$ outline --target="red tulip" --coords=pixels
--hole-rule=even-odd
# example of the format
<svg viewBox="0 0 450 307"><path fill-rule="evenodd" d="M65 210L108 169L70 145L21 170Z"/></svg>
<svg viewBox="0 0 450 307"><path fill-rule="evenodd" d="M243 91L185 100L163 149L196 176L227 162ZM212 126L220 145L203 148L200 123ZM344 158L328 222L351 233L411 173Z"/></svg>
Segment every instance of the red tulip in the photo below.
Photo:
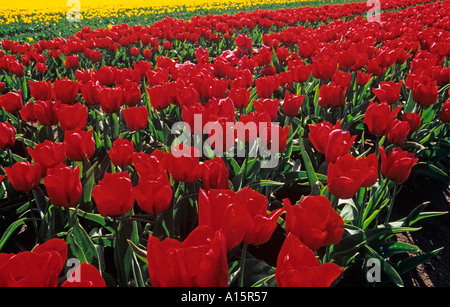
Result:
<svg viewBox="0 0 450 307"><path fill-rule="evenodd" d="M402 106L397 107L395 110L391 111L391 109L387 102L378 103L370 102L369 106L365 112L364 121L368 128L370 133L380 136L388 134L390 130L392 122L399 112Z"/></svg>
<svg viewBox="0 0 450 307"><path fill-rule="evenodd" d="M324 150L325 158L327 163L334 163L339 157L348 153L354 142L357 136L351 136L349 131L344 131L341 129L335 129L331 131L324 146Z"/></svg>
<svg viewBox="0 0 450 307"><path fill-rule="evenodd" d="M151 154L147 154L142 152L135 152L132 158L132 162L136 170L140 177L144 177L158 175L161 171L166 171L164 163L165 158L166 154L160 150L154 150Z"/></svg>
<svg viewBox="0 0 450 307"><path fill-rule="evenodd" d="M114 68L109 66L103 66L98 69L98 71L94 74L93 79L99 82L100 82L100 84L104 86L109 86L107 87L114 85L116 77Z"/></svg>
<svg viewBox="0 0 450 307"><path fill-rule="evenodd" d="M48 169L45 177L43 181L45 186L51 203L56 206L66 207L67 208L77 203L82 194L82 187L80 177L80 170L78 166L74 169L61 163L55 167Z"/></svg>
<svg viewBox="0 0 450 307"><path fill-rule="evenodd" d="M58 118L55 106L52 100L47 100L43 101L39 100L34 103L33 108L33 112L38 122L42 125L48 126L52 126L58 123Z"/></svg>
<svg viewBox="0 0 450 307"><path fill-rule="evenodd" d="M26 103L20 111L20 115L21 119L27 122L33 122L37 121L37 119L34 113L34 103L33 101L29 101L31 102Z"/></svg>
<svg viewBox="0 0 450 307"><path fill-rule="evenodd" d="M287 146L287 140L289 136L290 130L290 126L288 125L282 128L283 127L271 123L267 125L263 125L262 129L259 132L261 139L265 148L271 152L275 152L280 153L284 152ZM273 145L277 146L274 149Z"/></svg>
<svg viewBox="0 0 450 307"><path fill-rule="evenodd" d="M407 121L410 125L410 132L412 133L418 130L421 124L421 114L417 114L417 113L412 112L410 113L404 113L402 116L401 120L403 121Z"/></svg>
<svg viewBox="0 0 450 307"><path fill-rule="evenodd" d="M123 88L119 87L104 87L99 91L98 96L101 108L106 113L111 114L119 111L123 103L124 99L124 92Z"/></svg>
<svg viewBox="0 0 450 307"><path fill-rule="evenodd" d="M148 86L147 90L150 98L150 102L153 108L157 110L161 110L166 108L170 105L169 94L170 86L167 84L163 84L161 85L156 85L149 88Z"/></svg>
<svg viewBox="0 0 450 307"><path fill-rule="evenodd" d="M380 146L381 168L381 173L392 181L399 183L405 182L408 178L410 174L412 168L416 163L420 159L415 158L415 154L404 151L398 147L396 147L390 152L386 155L384 147Z"/></svg>
<svg viewBox="0 0 450 307"><path fill-rule="evenodd" d="M72 80L67 78L63 78L61 79L57 79L53 82L53 86L52 91L54 100L63 104L74 104L77 98L79 90L79 86L78 82Z"/></svg>
<svg viewBox="0 0 450 307"><path fill-rule="evenodd" d="M179 146L172 148L172 152L166 154L165 163L167 170L174 180L188 182L193 182L201 178L202 174L202 168L199 162L199 152L194 147L190 147L180 144Z"/></svg>
<svg viewBox="0 0 450 307"><path fill-rule="evenodd" d="M36 145L34 149L28 147L27 150L29 154L33 160L35 164L40 164L42 177L47 174L47 170L56 166L61 163L65 163L66 157L65 147L64 143L57 143L46 140L44 142Z"/></svg>
<svg viewBox="0 0 450 307"><path fill-rule="evenodd" d="M335 126L328 122L322 122L314 124L308 124L308 126L310 130L310 132L308 136L313 145L316 150L322 153L326 152L325 151L325 144L327 143L328 137L331 132L332 131L336 129L340 129L341 125L340 126L340 121L339 119Z"/></svg>
<svg viewBox="0 0 450 307"><path fill-rule="evenodd" d="M63 131L78 129L83 130L86 128L87 120L88 116L87 107L79 103L75 103L77 104L69 105L63 104L59 104L55 106L56 110L55 109L59 122L60 126Z"/></svg>
<svg viewBox="0 0 450 307"><path fill-rule="evenodd" d="M336 162L333 162L328 165L327 184L330 193L339 198L344 199L348 199L352 198L364 183L368 183L370 182L365 182L369 175L373 176L373 173L365 172L365 170L361 168L361 163L351 154L346 154L337 158Z"/></svg>
<svg viewBox="0 0 450 307"><path fill-rule="evenodd" d="M356 83L359 85L363 86L367 84L370 80L374 74L368 73L363 72L359 70L357 72Z"/></svg>
<svg viewBox="0 0 450 307"><path fill-rule="evenodd" d="M101 84L97 81L90 80L84 84L80 84L80 88L81 94L84 99L86 105L95 105L100 103L99 94L99 93L101 89Z"/></svg>
<svg viewBox="0 0 450 307"><path fill-rule="evenodd" d="M410 125L408 121L403 121L398 119L394 119L391 125L390 131L387 135L388 141L391 143L399 146L405 143L407 139L407 137L410 131Z"/></svg>
<svg viewBox="0 0 450 307"><path fill-rule="evenodd" d="M291 71L293 76L293 80L298 83L302 83L308 80L311 74L311 66L310 64L306 65L302 64L297 64L292 62L288 62L288 67L290 72Z"/></svg>
<svg viewBox="0 0 450 307"><path fill-rule="evenodd" d="M16 254L8 254L0 253L0 287L58 287L58 279L66 261L68 249L67 243L62 239L53 238L42 244L37 246L31 251L27 251Z"/></svg>
<svg viewBox="0 0 450 307"><path fill-rule="evenodd" d="M386 102L390 105L397 103L399 101L401 88L402 84L402 81L396 83L393 81L381 81L380 84L379 88L373 89L373 93L375 94L378 99L379 103Z"/></svg>
<svg viewBox="0 0 450 307"><path fill-rule="evenodd" d="M280 100L277 99L261 98L253 101L254 106L256 111L256 113L261 113L266 112L269 114L272 121L275 121L278 115Z"/></svg>
<svg viewBox="0 0 450 307"><path fill-rule="evenodd" d="M67 56L65 62L65 67L68 69L75 69L79 67L80 66L79 57L78 55L70 55L72 56Z"/></svg>
<svg viewBox="0 0 450 307"><path fill-rule="evenodd" d="M98 212L103 216L120 216L126 213L131 209L135 199L132 190L132 185L129 174L125 171L120 173L106 173L104 177L94 188L92 192L92 195L97 206Z"/></svg>
<svg viewBox="0 0 450 307"><path fill-rule="evenodd" d="M0 96L0 105L4 110L5 112L12 113L18 112L23 107L22 96L22 91L18 89L17 93L11 92L9 92Z"/></svg>
<svg viewBox="0 0 450 307"><path fill-rule="evenodd" d="M242 205L242 204L235 202L236 194L233 190L224 189L226 190L212 189L207 192L200 190L198 201L198 221L199 225L207 225L211 227L215 230L221 230L226 240L226 250L229 251L240 244L244 237L249 219L248 214Z"/></svg>
<svg viewBox="0 0 450 307"><path fill-rule="evenodd" d="M283 200L286 216L285 220L287 234L292 233L296 236L307 246L313 250L317 250L321 247L331 244L336 244L340 242L344 231L343 227L344 223L342 217L333 209L329 200L324 196L307 196L301 200L299 204L292 206L288 198Z"/></svg>
<svg viewBox="0 0 450 307"><path fill-rule="evenodd" d="M29 79L28 84L30 89L31 95L35 100L35 101L40 100L48 100L52 99L52 85L51 81L30 81Z"/></svg>
<svg viewBox="0 0 450 307"><path fill-rule="evenodd" d="M7 176L14 189L19 192L27 192L31 191L39 186L41 177L41 168L39 164L35 164L33 165L28 162L17 162L10 168L6 167L5 170Z"/></svg>
<svg viewBox="0 0 450 307"><path fill-rule="evenodd" d="M450 121L450 99L447 99L443 104L440 115L440 120L445 123L449 123Z"/></svg>
<svg viewBox="0 0 450 307"><path fill-rule="evenodd" d="M321 264L316 258L314 252L307 247L303 242L292 233L289 232L278 255L275 274L275 278L279 287L329 287L339 276L342 272L344 268L329 262Z"/></svg>
<svg viewBox="0 0 450 307"><path fill-rule="evenodd" d="M358 168L361 170L364 175L364 179L365 178L362 182L361 187L369 187L373 185L377 182L378 178L378 159L375 153L371 153L373 154L370 154L366 157L357 159L358 164Z"/></svg>
<svg viewBox="0 0 450 307"><path fill-rule="evenodd" d="M241 109L241 108L245 108L247 107L249 103L250 93L251 89L241 88L233 88L228 91L228 95L232 100L234 104L235 107Z"/></svg>
<svg viewBox="0 0 450 307"><path fill-rule="evenodd" d="M326 55L319 58L314 58L313 61L311 68L312 75L317 79L326 80L330 79L335 72L337 68L337 60Z"/></svg>
<svg viewBox="0 0 450 307"><path fill-rule="evenodd" d="M85 262L83 262L78 266L69 278L62 283L61 287L106 287L105 281L98 269L94 266Z"/></svg>
<svg viewBox="0 0 450 307"><path fill-rule="evenodd" d="M202 165L203 170L202 175L202 181L204 185L206 190L215 189L225 189L229 188L229 173L223 159L219 157L216 157L211 160L205 161Z"/></svg>
<svg viewBox="0 0 450 307"><path fill-rule="evenodd" d="M150 214L157 214L163 212L168 209L172 201L172 197L173 193L169 180L167 173L164 171L159 171L158 173L150 175L140 176L138 185L133 188L133 193L136 200L140 208L144 211Z"/></svg>
<svg viewBox="0 0 450 307"><path fill-rule="evenodd" d="M131 107L138 105L141 100L141 91L139 86L140 85L135 82L126 79L121 86L122 87L124 92L123 95L123 104L124 104Z"/></svg>
<svg viewBox="0 0 450 307"><path fill-rule="evenodd" d="M113 143L111 148L108 153L112 163L116 166L122 167L127 166L131 164L134 151L134 146L133 142L119 137Z"/></svg>
<svg viewBox="0 0 450 307"><path fill-rule="evenodd" d="M292 117L296 117L298 114L305 96L306 95L298 95L292 94L288 91L286 91L283 104L283 111L286 116Z"/></svg>
<svg viewBox="0 0 450 307"><path fill-rule="evenodd" d="M422 81L424 82L416 83L412 91L413 98L415 102L425 107L428 107L436 103L438 98L438 89L437 82L435 81Z"/></svg>
<svg viewBox="0 0 450 307"><path fill-rule="evenodd" d="M228 270L227 257L225 247L225 239L221 231L215 231L210 227L205 225L196 227L182 243L174 239L167 238L160 242L155 236L149 236L147 247L147 256L148 268L151 285L155 287L226 287L228 284Z"/></svg>
<svg viewBox="0 0 450 307"><path fill-rule="evenodd" d="M235 202L242 205L248 214L247 218L246 229L243 239L243 242L253 245L258 245L263 244L269 241L277 225L278 218L280 217L284 210L280 209L274 211L267 215L267 197L247 187L238 192L236 195Z"/></svg>
<svg viewBox="0 0 450 307"><path fill-rule="evenodd" d="M334 83L326 84L321 86L319 90L319 97L318 101L319 105L323 108L332 107L343 107L345 104L345 95L346 89L341 86Z"/></svg>
<svg viewBox="0 0 450 307"><path fill-rule="evenodd" d="M95 151L95 142L92 136L93 130L85 131L78 129L74 129L76 130L66 131L64 141L65 146L66 154L69 159L73 161L82 161L86 158L91 158Z"/></svg>
<svg viewBox="0 0 450 307"><path fill-rule="evenodd" d="M123 109L122 112L123 115L126 123L129 129L133 131L137 131L146 129L148 124L148 109L144 106L140 106L138 107L132 107Z"/></svg>
<svg viewBox="0 0 450 307"><path fill-rule="evenodd" d="M15 132L14 128L10 123L6 122L0 122L0 149L4 149L12 147L15 143L16 139L15 136Z"/></svg>

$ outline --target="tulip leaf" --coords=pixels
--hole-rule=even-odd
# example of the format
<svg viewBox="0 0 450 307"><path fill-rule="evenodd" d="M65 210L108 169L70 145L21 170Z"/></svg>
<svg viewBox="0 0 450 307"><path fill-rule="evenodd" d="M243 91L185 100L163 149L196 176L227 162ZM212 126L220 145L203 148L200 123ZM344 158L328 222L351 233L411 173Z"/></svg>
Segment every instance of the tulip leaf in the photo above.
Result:
<svg viewBox="0 0 450 307"><path fill-rule="evenodd" d="M380 260L381 268L383 271L396 286L403 287L404 285L399 273L398 273L390 263L384 259L374 250L369 246L365 245L366 252L366 256L369 258L374 258Z"/></svg>
<svg viewBox="0 0 450 307"><path fill-rule="evenodd" d="M82 262L86 262L90 264L95 264L98 260L98 254L94 244L88 235L85 230L78 221L77 221L73 227L69 231L67 235L66 240L73 254Z"/></svg>
<svg viewBox="0 0 450 307"><path fill-rule="evenodd" d="M313 166L304 146L304 139L300 139L300 143L299 141L301 154L306 169L308 180L311 187L312 188L319 181L315 172L313 168Z"/></svg>
<svg viewBox="0 0 450 307"><path fill-rule="evenodd" d="M419 247L404 242L394 241L382 242L376 241L369 244L372 249L376 251L379 255L385 259L399 253L403 253L407 252L413 254L421 251Z"/></svg>
<svg viewBox="0 0 450 307"><path fill-rule="evenodd" d="M3 234L1 238L0 239L0 252L6 243L9 238L14 232L17 228L25 224L25 222L29 220L29 218L22 218L18 220L17 220L10 224Z"/></svg>
<svg viewBox="0 0 450 307"><path fill-rule="evenodd" d="M393 266L401 276L403 274L423 263L440 252L440 251L444 249L444 247L442 247L427 253L405 259L406 260L401 260L393 265Z"/></svg>

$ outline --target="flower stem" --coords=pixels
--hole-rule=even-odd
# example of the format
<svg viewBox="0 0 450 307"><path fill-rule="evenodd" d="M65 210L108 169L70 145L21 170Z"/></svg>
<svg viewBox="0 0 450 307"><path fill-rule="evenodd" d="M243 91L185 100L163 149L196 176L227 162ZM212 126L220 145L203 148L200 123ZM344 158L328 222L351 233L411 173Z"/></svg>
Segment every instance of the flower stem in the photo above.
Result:
<svg viewBox="0 0 450 307"><path fill-rule="evenodd" d="M243 287L244 285L245 266L245 258L247 251L248 244L244 242L243 244L241 256L241 264L239 282L239 287Z"/></svg>

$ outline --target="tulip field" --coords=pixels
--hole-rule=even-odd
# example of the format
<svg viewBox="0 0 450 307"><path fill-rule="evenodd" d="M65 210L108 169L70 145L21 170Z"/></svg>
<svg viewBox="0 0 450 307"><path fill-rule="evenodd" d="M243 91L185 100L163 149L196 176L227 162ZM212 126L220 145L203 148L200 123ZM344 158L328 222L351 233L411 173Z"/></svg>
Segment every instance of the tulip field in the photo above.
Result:
<svg viewBox="0 0 450 307"><path fill-rule="evenodd" d="M418 245L397 241L397 234L423 231L417 225L422 219L438 220L448 213L404 203L409 213L399 218L395 201L405 182L433 178L448 186L449 175L450 69L450 6L448 1L415 0L345 1L192 1L169 1L166 7L147 1L133 0L115 5L117 1L92 1L92 7L80 0L80 19L70 19L64 3L22 10L10 2L0 14L0 287L338 287L350 284L365 287L403 287L406 273L443 252L441 247L427 252ZM370 18L374 3L378 3L378 19Z"/></svg>

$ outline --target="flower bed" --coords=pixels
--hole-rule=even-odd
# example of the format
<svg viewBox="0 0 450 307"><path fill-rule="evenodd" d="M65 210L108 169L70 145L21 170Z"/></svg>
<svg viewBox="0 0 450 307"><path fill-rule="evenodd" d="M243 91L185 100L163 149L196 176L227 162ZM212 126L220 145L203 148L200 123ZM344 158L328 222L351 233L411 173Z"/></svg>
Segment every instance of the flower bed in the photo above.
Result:
<svg viewBox="0 0 450 307"><path fill-rule="evenodd" d="M364 17L369 7L364 3L240 13L236 15L198 15L187 21L167 17L148 26L122 24L100 29L84 28L69 38L60 37L31 44L2 39L0 53L0 84L2 172L0 215L2 219L0 243L0 285L5 286L286 286L335 286L357 266L366 284L403 285L401 275L438 253L439 249L424 254L418 246L393 241L396 233L419 230L413 224L424 218L440 216L444 212L427 212L424 204L411 209L407 217L392 220L394 199L412 171L448 182L449 73L450 8L442 2L397 0L382 5L381 22L370 22ZM418 255L405 261L392 261L391 256L407 252ZM378 264L379 274L368 276L372 263Z"/></svg>

